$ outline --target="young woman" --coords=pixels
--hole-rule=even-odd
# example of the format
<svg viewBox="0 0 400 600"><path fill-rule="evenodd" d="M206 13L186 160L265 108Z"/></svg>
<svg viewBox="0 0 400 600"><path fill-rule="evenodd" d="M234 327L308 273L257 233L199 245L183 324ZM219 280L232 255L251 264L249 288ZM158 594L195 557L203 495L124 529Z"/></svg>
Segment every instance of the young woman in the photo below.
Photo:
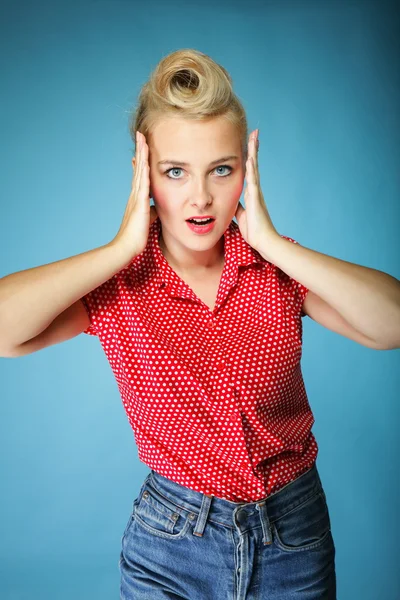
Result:
<svg viewBox="0 0 400 600"><path fill-rule="evenodd" d="M20 356L84 333L98 336L117 381L126 413L135 435L140 460L151 468L134 503L123 535L119 562L122 599L245 600L267 598L271 600L332 600L336 598L335 550L326 498L316 465L318 447L311 430L314 420L301 375L302 319L306 314L328 328L370 348L385 349L399 347L399 282L389 275L312 251L276 231L263 200L257 163L258 130L248 137L245 111L233 91L231 79L226 70L200 51L185 49L170 54L159 63L142 90L130 129L136 143L132 189L120 229L110 244L67 259L4 277L0 282L1 355ZM245 209L238 202L246 180Z"/></svg>

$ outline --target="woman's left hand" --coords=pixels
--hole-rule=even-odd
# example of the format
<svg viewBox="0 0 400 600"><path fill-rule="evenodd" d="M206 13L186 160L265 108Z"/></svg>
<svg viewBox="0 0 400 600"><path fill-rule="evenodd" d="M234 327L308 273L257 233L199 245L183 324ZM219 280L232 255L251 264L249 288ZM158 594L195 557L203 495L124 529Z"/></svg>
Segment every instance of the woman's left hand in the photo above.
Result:
<svg viewBox="0 0 400 600"><path fill-rule="evenodd" d="M240 232L247 243L260 253L262 248L266 249L270 240L280 236L272 222L266 206L260 185L260 178L258 168L258 152L259 142L257 138L258 130L254 130L249 136L248 149L248 159L246 163L246 181L247 185L244 194L246 208L243 208L240 201L235 215L237 220Z"/></svg>

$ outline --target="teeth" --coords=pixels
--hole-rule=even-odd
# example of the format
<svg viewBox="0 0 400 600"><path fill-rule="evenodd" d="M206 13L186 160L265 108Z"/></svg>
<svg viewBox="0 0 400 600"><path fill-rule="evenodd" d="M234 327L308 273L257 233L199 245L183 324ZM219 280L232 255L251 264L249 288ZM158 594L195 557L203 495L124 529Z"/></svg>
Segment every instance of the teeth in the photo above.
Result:
<svg viewBox="0 0 400 600"><path fill-rule="evenodd" d="M201 224L205 222L206 221L211 220L209 219L202 219L200 220L196 219L192 219L192 221L193 221L197 224Z"/></svg>

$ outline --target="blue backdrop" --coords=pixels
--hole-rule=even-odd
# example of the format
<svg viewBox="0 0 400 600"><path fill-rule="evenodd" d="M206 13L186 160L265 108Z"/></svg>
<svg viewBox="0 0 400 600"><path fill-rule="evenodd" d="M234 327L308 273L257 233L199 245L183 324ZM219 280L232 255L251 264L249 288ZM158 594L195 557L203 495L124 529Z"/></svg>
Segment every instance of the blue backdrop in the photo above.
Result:
<svg viewBox="0 0 400 600"><path fill-rule="evenodd" d="M91 0L24 2L3 1L0 20L1 102L1 169L0 276L66 258L108 243L118 231L130 191L132 144L128 132L128 115L145 80L163 55L187 46L205 52L228 69L248 114L249 130L260 128L259 164L263 193L276 230L319 252L384 271L400 279L399 225L400 121L399 19L394 3L363 1L319 2L254 1L142 2ZM84 335L18 359L0 358L1 396L0 596L4 600L115 600L120 596L118 563L121 536L148 467L138 460L137 451L112 372L97 338ZM321 327L304 317L303 376L316 421L313 430L319 444L318 467L327 496L335 541L339 600L399 600L400 574L398 567L399 512L399 351L373 351Z"/></svg>

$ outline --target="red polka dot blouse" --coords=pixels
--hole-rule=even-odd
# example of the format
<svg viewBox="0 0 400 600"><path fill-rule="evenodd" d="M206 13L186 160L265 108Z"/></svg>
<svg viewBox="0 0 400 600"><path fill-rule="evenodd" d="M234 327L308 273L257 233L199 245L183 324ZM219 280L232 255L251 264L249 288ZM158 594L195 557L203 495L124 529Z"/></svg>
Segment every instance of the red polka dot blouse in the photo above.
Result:
<svg viewBox="0 0 400 600"><path fill-rule="evenodd" d="M302 340L302 304L309 290L264 258L244 240L236 223L232 220L224 235L224 267L213 312L175 272L163 256L159 244L161 225L158 217L151 225L146 249L111 278L81 298L90 317L90 325L84 333L98 336L116 379L123 404L137 443L139 460L165 477L194 490L236 502L253 502L274 493L313 466L319 447L311 431L314 420L305 389L301 370ZM294 243L292 238L280 236Z"/></svg>

